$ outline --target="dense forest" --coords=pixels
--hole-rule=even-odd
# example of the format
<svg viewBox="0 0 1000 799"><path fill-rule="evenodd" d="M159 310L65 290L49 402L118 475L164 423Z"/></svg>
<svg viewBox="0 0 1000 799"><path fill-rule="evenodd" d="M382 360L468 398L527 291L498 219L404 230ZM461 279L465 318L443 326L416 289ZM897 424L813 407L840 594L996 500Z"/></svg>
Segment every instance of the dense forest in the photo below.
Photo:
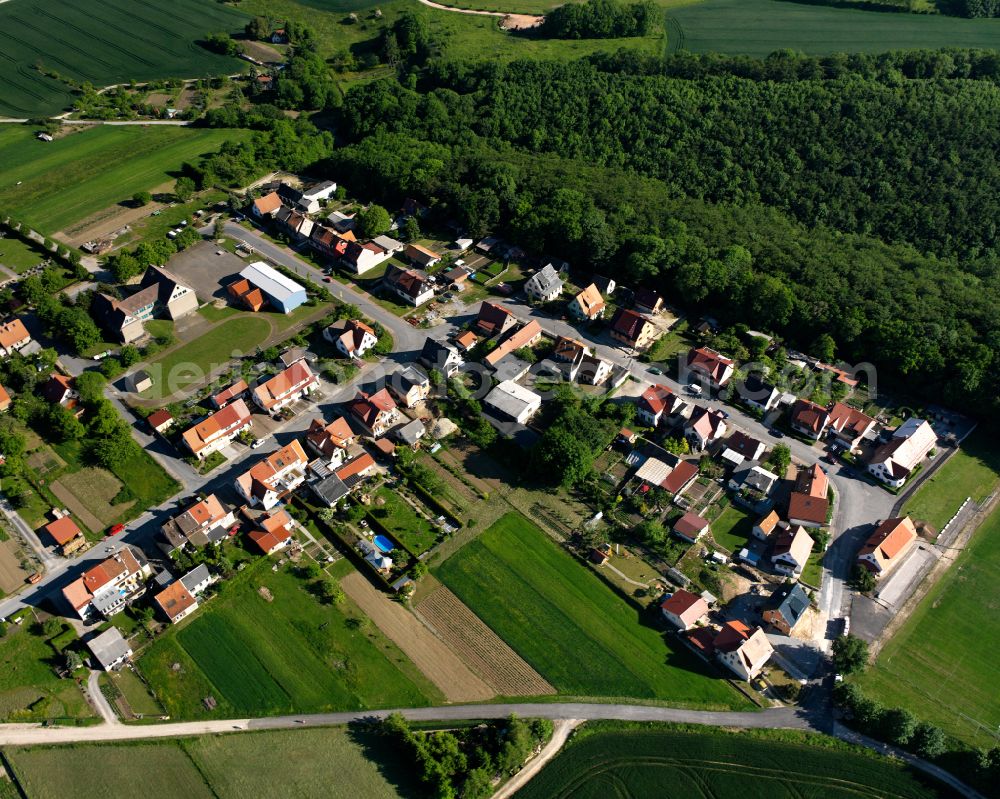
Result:
<svg viewBox="0 0 1000 799"><path fill-rule="evenodd" d="M938 52L819 59L780 54L764 61L688 56L666 59L605 56L572 63L431 64L413 89L389 79L351 90L344 101L339 132L350 142L335 152L327 168L347 185L360 186L388 204L410 195L435 204L441 220L457 220L473 235L499 230L532 249L616 275L629 284L653 285L690 310L774 330L803 347L824 331L833 335L844 360L875 362L881 374L918 395L994 407L1000 383L994 364L1000 344L1000 277L997 235L1000 135L1000 61L994 53Z"/></svg>
<svg viewBox="0 0 1000 799"><path fill-rule="evenodd" d="M608 38L624 38L648 35L659 26L660 14L658 7L649 0L629 4L616 0L588 0L582 3L568 3L558 6L547 13L542 24L537 30L538 34L545 37L571 39Z"/></svg>

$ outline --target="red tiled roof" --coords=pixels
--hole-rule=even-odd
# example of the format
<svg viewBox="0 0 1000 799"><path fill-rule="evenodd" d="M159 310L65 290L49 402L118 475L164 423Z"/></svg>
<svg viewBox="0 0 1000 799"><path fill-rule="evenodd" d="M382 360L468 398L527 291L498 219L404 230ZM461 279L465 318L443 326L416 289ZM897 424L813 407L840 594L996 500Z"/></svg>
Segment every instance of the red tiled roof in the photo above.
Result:
<svg viewBox="0 0 1000 799"><path fill-rule="evenodd" d="M660 384L655 384L646 389L640 397L639 405L655 415L660 413L665 409L667 402L673 395L673 391L667 386Z"/></svg>
<svg viewBox="0 0 1000 799"><path fill-rule="evenodd" d="M691 622L695 621L708 611L708 605L702 597L680 588L669 598L660 604L662 610L686 620L685 614L693 615ZM688 614L693 610L695 614Z"/></svg>
<svg viewBox="0 0 1000 799"><path fill-rule="evenodd" d="M64 545L83 533L70 516L64 516L46 525L44 529L54 539L59 546Z"/></svg>
<svg viewBox="0 0 1000 799"><path fill-rule="evenodd" d="M671 471L665 480L661 483L661 487L670 493L675 494L682 490L698 473L698 466L694 463L690 461L681 460Z"/></svg>
<svg viewBox="0 0 1000 799"><path fill-rule="evenodd" d="M829 415L824 407L807 400L799 399L794 403L791 412L791 420L793 424L818 434L829 420Z"/></svg>
<svg viewBox="0 0 1000 799"><path fill-rule="evenodd" d="M177 580L155 596L155 600L168 618L172 621L196 604L197 601L180 580Z"/></svg>
<svg viewBox="0 0 1000 799"><path fill-rule="evenodd" d="M695 536L709 525L707 520L692 512L687 512L673 524L673 530L679 534L691 537Z"/></svg>
<svg viewBox="0 0 1000 799"><path fill-rule="evenodd" d="M718 382L724 377L726 371L734 365L733 360L711 349L704 347L690 349L688 356L688 368L703 370L708 373L712 379Z"/></svg>
<svg viewBox="0 0 1000 799"><path fill-rule="evenodd" d="M829 505L827 498L816 498L796 491L790 494L788 516L790 520L800 520L817 524L825 524Z"/></svg>
<svg viewBox="0 0 1000 799"><path fill-rule="evenodd" d="M646 325L650 324L647 317L635 311L626 309L619 309L612 320L611 325L612 330L622 336L632 341L637 341L640 337Z"/></svg>
<svg viewBox="0 0 1000 799"><path fill-rule="evenodd" d="M895 557L917 537L916 529L911 519L907 516L887 519L880 523L860 551L858 555L866 555L880 549L883 560L889 560Z"/></svg>

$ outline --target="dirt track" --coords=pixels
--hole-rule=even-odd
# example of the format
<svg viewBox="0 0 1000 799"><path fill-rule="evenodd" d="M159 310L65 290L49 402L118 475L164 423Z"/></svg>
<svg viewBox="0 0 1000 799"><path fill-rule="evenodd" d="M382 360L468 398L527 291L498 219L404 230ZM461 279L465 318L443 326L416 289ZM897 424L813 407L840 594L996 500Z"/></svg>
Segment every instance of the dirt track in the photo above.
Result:
<svg viewBox="0 0 1000 799"><path fill-rule="evenodd" d="M374 588L362 574L354 572L341 580L341 585L346 594L367 614L380 630L406 654L423 674L440 689L450 703L490 699L495 695L493 690L470 670L450 649L405 608Z"/></svg>
<svg viewBox="0 0 1000 799"><path fill-rule="evenodd" d="M423 5L440 10L470 15L487 16L502 18L501 27L508 30L528 29L540 25L544 18L542 16L470 9L452 7L432 0L419 0Z"/></svg>

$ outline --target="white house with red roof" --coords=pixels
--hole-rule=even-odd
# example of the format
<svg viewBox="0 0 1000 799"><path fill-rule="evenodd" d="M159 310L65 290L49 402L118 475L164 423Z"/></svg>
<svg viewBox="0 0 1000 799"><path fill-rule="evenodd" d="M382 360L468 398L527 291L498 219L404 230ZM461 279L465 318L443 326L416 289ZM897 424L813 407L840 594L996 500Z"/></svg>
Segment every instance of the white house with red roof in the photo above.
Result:
<svg viewBox="0 0 1000 799"><path fill-rule="evenodd" d="M878 479L895 488L901 487L917 467L935 446L937 437L932 427L925 420L910 418L896 429L891 439L876 450L868 466L868 471Z"/></svg>
<svg viewBox="0 0 1000 799"><path fill-rule="evenodd" d="M690 349L687 359L687 369L689 373L701 374L707 376L712 386L716 388L720 388L726 385L732 376L735 367L734 360L712 349L704 347Z"/></svg>
<svg viewBox="0 0 1000 799"><path fill-rule="evenodd" d="M715 442L725 436L727 426L724 415L718 410L700 407L693 414L685 428L685 435L693 449L697 451L704 450Z"/></svg>
<svg viewBox="0 0 1000 799"><path fill-rule="evenodd" d="M684 540L690 543L694 543L711 530L708 520L692 512L688 512L679 518L674 524L672 529L674 534Z"/></svg>
<svg viewBox="0 0 1000 799"><path fill-rule="evenodd" d="M308 459L299 441L294 439L290 444L266 457L236 479L235 484L238 493L252 506L260 505L267 511L276 505L280 499L287 495L305 481L307 472Z"/></svg>
<svg viewBox="0 0 1000 799"><path fill-rule="evenodd" d="M877 576L881 576L903 559L917 539L917 531L909 516L886 519L877 526L858 553L858 562Z"/></svg>
<svg viewBox="0 0 1000 799"><path fill-rule="evenodd" d="M754 679L768 662L774 651L765 633L759 627L752 629L740 621L730 621L725 623L713 642L714 650L719 661L741 678L748 681Z"/></svg>
<svg viewBox="0 0 1000 799"><path fill-rule="evenodd" d="M252 416L245 402L240 398L190 428L182 434L182 439L190 451L199 459L203 459L209 455L222 449L234 440L241 432L252 428Z"/></svg>
<svg viewBox="0 0 1000 799"><path fill-rule="evenodd" d="M683 589L679 589L661 603L661 611L665 619L680 630L687 630L694 626L707 615L709 608L708 604L702 597Z"/></svg>
<svg viewBox="0 0 1000 799"><path fill-rule="evenodd" d="M335 345L338 351L350 358L361 358L379 342L374 329L361 320L341 320L327 327L323 332L323 336L326 340Z"/></svg>
<svg viewBox="0 0 1000 799"><path fill-rule="evenodd" d="M348 448L356 441L356 436L347 419L341 416L326 424L320 419L313 419L306 435L306 445L327 462L330 467L335 468L342 464Z"/></svg>
<svg viewBox="0 0 1000 799"><path fill-rule="evenodd" d="M386 387L372 394L361 391L349 405L349 414L355 419L373 436L377 438L383 435L400 421L400 415L396 404Z"/></svg>
<svg viewBox="0 0 1000 799"><path fill-rule="evenodd" d="M307 395L319 385L318 379L304 360L299 360L265 382L258 385L253 392L253 399L256 405L268 413L276 413L293 402Z"/></svg>
<svg viewBox="0 0 1000 799"><path fill-rule="evenodd" d="M89 568L81 577L67 585L63 590L63 597L81 619L86 620L96 612L107 618L121 611L134 599L145 591L145 580L152 575L152 569L140 552L126 544L114 555Z"/></svg>
<svg viewBox="0 0 1000 799"><path fill-rule="evenodd" d="M790 414L790 423L793 430L809 438L818 439L822 437L830 420L830 415L824 407L810 401L799 398L792 406Z"/></svg>

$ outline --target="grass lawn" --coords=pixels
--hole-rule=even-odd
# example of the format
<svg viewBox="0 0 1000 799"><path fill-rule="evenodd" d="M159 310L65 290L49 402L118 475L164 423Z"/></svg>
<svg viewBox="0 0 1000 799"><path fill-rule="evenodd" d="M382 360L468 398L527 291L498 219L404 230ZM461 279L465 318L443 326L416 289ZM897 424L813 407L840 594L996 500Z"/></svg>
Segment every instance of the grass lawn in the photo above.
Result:
<svg viewBox="0 0 1000 799"><path fill-rule="evenodd" d="M735 554L745 546L751 534L755 518L734 506L730 505L723 512L711 525L712 536L718 545Z"/></svg>
<svg viewBox="0 0 1000 799"><path fill-rule="evenodd" d="M384 741L340 728L268 731L199 737L150 743L136 742L4 749L25 795L37 799L131 795L136 789L137 764L141 764L142 795L151 799L201 798L228 799L269 796L295 796L304 799L397 799L401 793L410 797L419 791L414 776L405 772L390 752L385 752Z"/></svg>
<svg viewBox="0 0 1000 799"><path fill-rule="evenodd" d="M164 712L157 701L151 696L143 682L129 669L124 669L108 676L125 698L133 712L142 715L159 715Z"/></svg>
<svg viewBox="0 0 1000 799"><path fill-rule="evenodd" d="M383 505L374 505L370 513L380 523L405 547L418 557L432 547L437 539L439 531L426 519L418 515L410 505L397 494L388 488L382 487L376 493L377 500L385 500Z"/></svg>
<svg viewBox="0 0 1000 799"><path fill-rule="evenodd" d="M167 711L173 718L290 713L424 705L440 697L404 655L376 630L350 601L338 606L325 605L308 592L302 582L286 570L271 572L268 559L262 559L223 587L222 593L188 623L168 631L143 654L138 664ZM211 695L219 702L211 713L204 708L202 698ZM268 603L257 590L264 585L274 599ZM180 671L170 668L173 663L181 663Z"/></svg>
<svg viewBox="0 0 1000 799"><path fill-rule="evenodd" d="M919 718L933 722L955 737L973 745L988 747L997 744L993 733L1000 725L1000 694L997 690L995 658L996 644L1000 639L1000 619L996 612L996 593L1000 580L1000 515L999 511L993 513L975 534L970 545L926 596L904 625L883 648L874 667L858 680L862 688L887 706L905 706Z"/></svg>
<svg viewBox="0 0 1000 799"><path fill-rule="evenodd" d="M668 11L668 51L685 50L698 53L719 52L763 57L778 49L787 48L811 54L828 54L842 52L883 52L887 50L946 47L995 48L1000 37L1000 19L966 19L950 16L882 12L839 8L778 0L705 0Z"/></svg>
<svg viewBox="0 0 1000 799"><path fill-rule="evenodd" d="M87 81L99 86L132 80L142 81L170 77L198 77L239 71L240 61L214 53L197 43L210 31L240 32L247 18L237 10L218 4L205 4L196 0L174 0L168 9L156 3L130 3L123 0L78 0L54 3L49 0L19 0L0 10L0 28L4 33L4 80L0 92L0 115L20 118L50 115L71 105L74 96L64 81L40 72L36 66L80 82Z"/></svg>
<svg viewBox="0 0 1000 799"><path fill-rule="evenodd" d="M746 703L723 680L710 676L699 662L680 647L674 649L654 621L620 598L598 578L564 552L523 516L510 512L436 569L436 575L532 666L563 694L649 698L691 706L746 707Z"/></svg>
<svg viewBox="0 0 1000 799"><path fill-rule="evenodd" d="M822 561L825 553L815 550L810 555L800 577L803 582L818 589L821 585L822 575Z"/></svg>
<svg viewBox="0 0 1000 799"><path fill-rule="evenodd" d="M8 235L0 240L0 264L15 273L20 274L37 265L46 258L43 250L28 244L12 235Z"/></svg>
<svg viewBox="0 0 1000 799"><path fill-rule="evenodd" d="M183 391L203 382L213 370L221 367L232 359L250 353L267 339L271 332L271 327L266 318L248 314L228 319L199 337L150 362L146 368L153 381L153 386L142 393L142 397L148 399L163 399L178 391Z"/></svg>
<svg viewBox="0 0 1000 799"><path fill-rule="evenodd" d="M61 680L54 673L49 663L56 653L43 637L28 631L34 620L30 616L20 625L11 625L5 635L0 638L0 721L28 722L59 718L91 718L93 714L82 693L73 680Z"/></svg>
<svg viewBox="0 0 1000 799"><path fill-rule="evenodd" d="M195 766L180 747L172 743L144 743L89 746L10 749L4 751L25 794L36 799L63 799L87 796L129 796L137 787L136 765L141 763L140 786L144 799L174 799L181 797L196 799L211 799L215 796Z"/></svg>
<svg viewBox="0 0 1000 799"><path fill-rule="evenodd" d="M981 436L973 435L954 455L929 478L923 482L905 506L905 512L917 519L927 521L939 530L945 525L968 497L978 502L990 494L997 484L1000 473L1000 452Z"/></svg>
<svg viewBox="0 0 1000 799"><path fill-rule="evenodd" d="M293 785L295 797L322 799L395 799L397 792L382 773L387 757L376 764L355 740L355 734L343 728L275 731L236 736L205 736L184 744L184 748L197 765L219 799L242 799L256 797L288 795ZM389 776L402 779L415 792L415 788L405 776L395 774L402 769L398 766L389 769ZM383 743L377 740L372 748Z"/></svg>
<svg viewBox="0 0 1000 799"><path fill-rule="evenodd" d="M136 191L149 190L174 181L184 161L196 161L200 155L217 151L224 140L247 138L252 132L163 126L156 127L99 125L45 144L35 140L31 127L5 126L0 130L0 163L5 164L0 179L0 206L47 234L69 230L73 224L131 197ZM18 4L7 4L5 8L13 8Z"/></svg>
<svg viewBox="0 0 1000 799"><path fill-rule="evenodd" d="M826 799L879 799L890 796L899 799L936 799L958 795L906 766L821 735L788 731L731 731L660 724L638 725L616 722L591 722L576 732L562 751L518 793L519 799L549 799L572 796L576 799L653 796L663 799L688 799L692 797L740 797L744 799L799 799L822 796Z"/></svg>

